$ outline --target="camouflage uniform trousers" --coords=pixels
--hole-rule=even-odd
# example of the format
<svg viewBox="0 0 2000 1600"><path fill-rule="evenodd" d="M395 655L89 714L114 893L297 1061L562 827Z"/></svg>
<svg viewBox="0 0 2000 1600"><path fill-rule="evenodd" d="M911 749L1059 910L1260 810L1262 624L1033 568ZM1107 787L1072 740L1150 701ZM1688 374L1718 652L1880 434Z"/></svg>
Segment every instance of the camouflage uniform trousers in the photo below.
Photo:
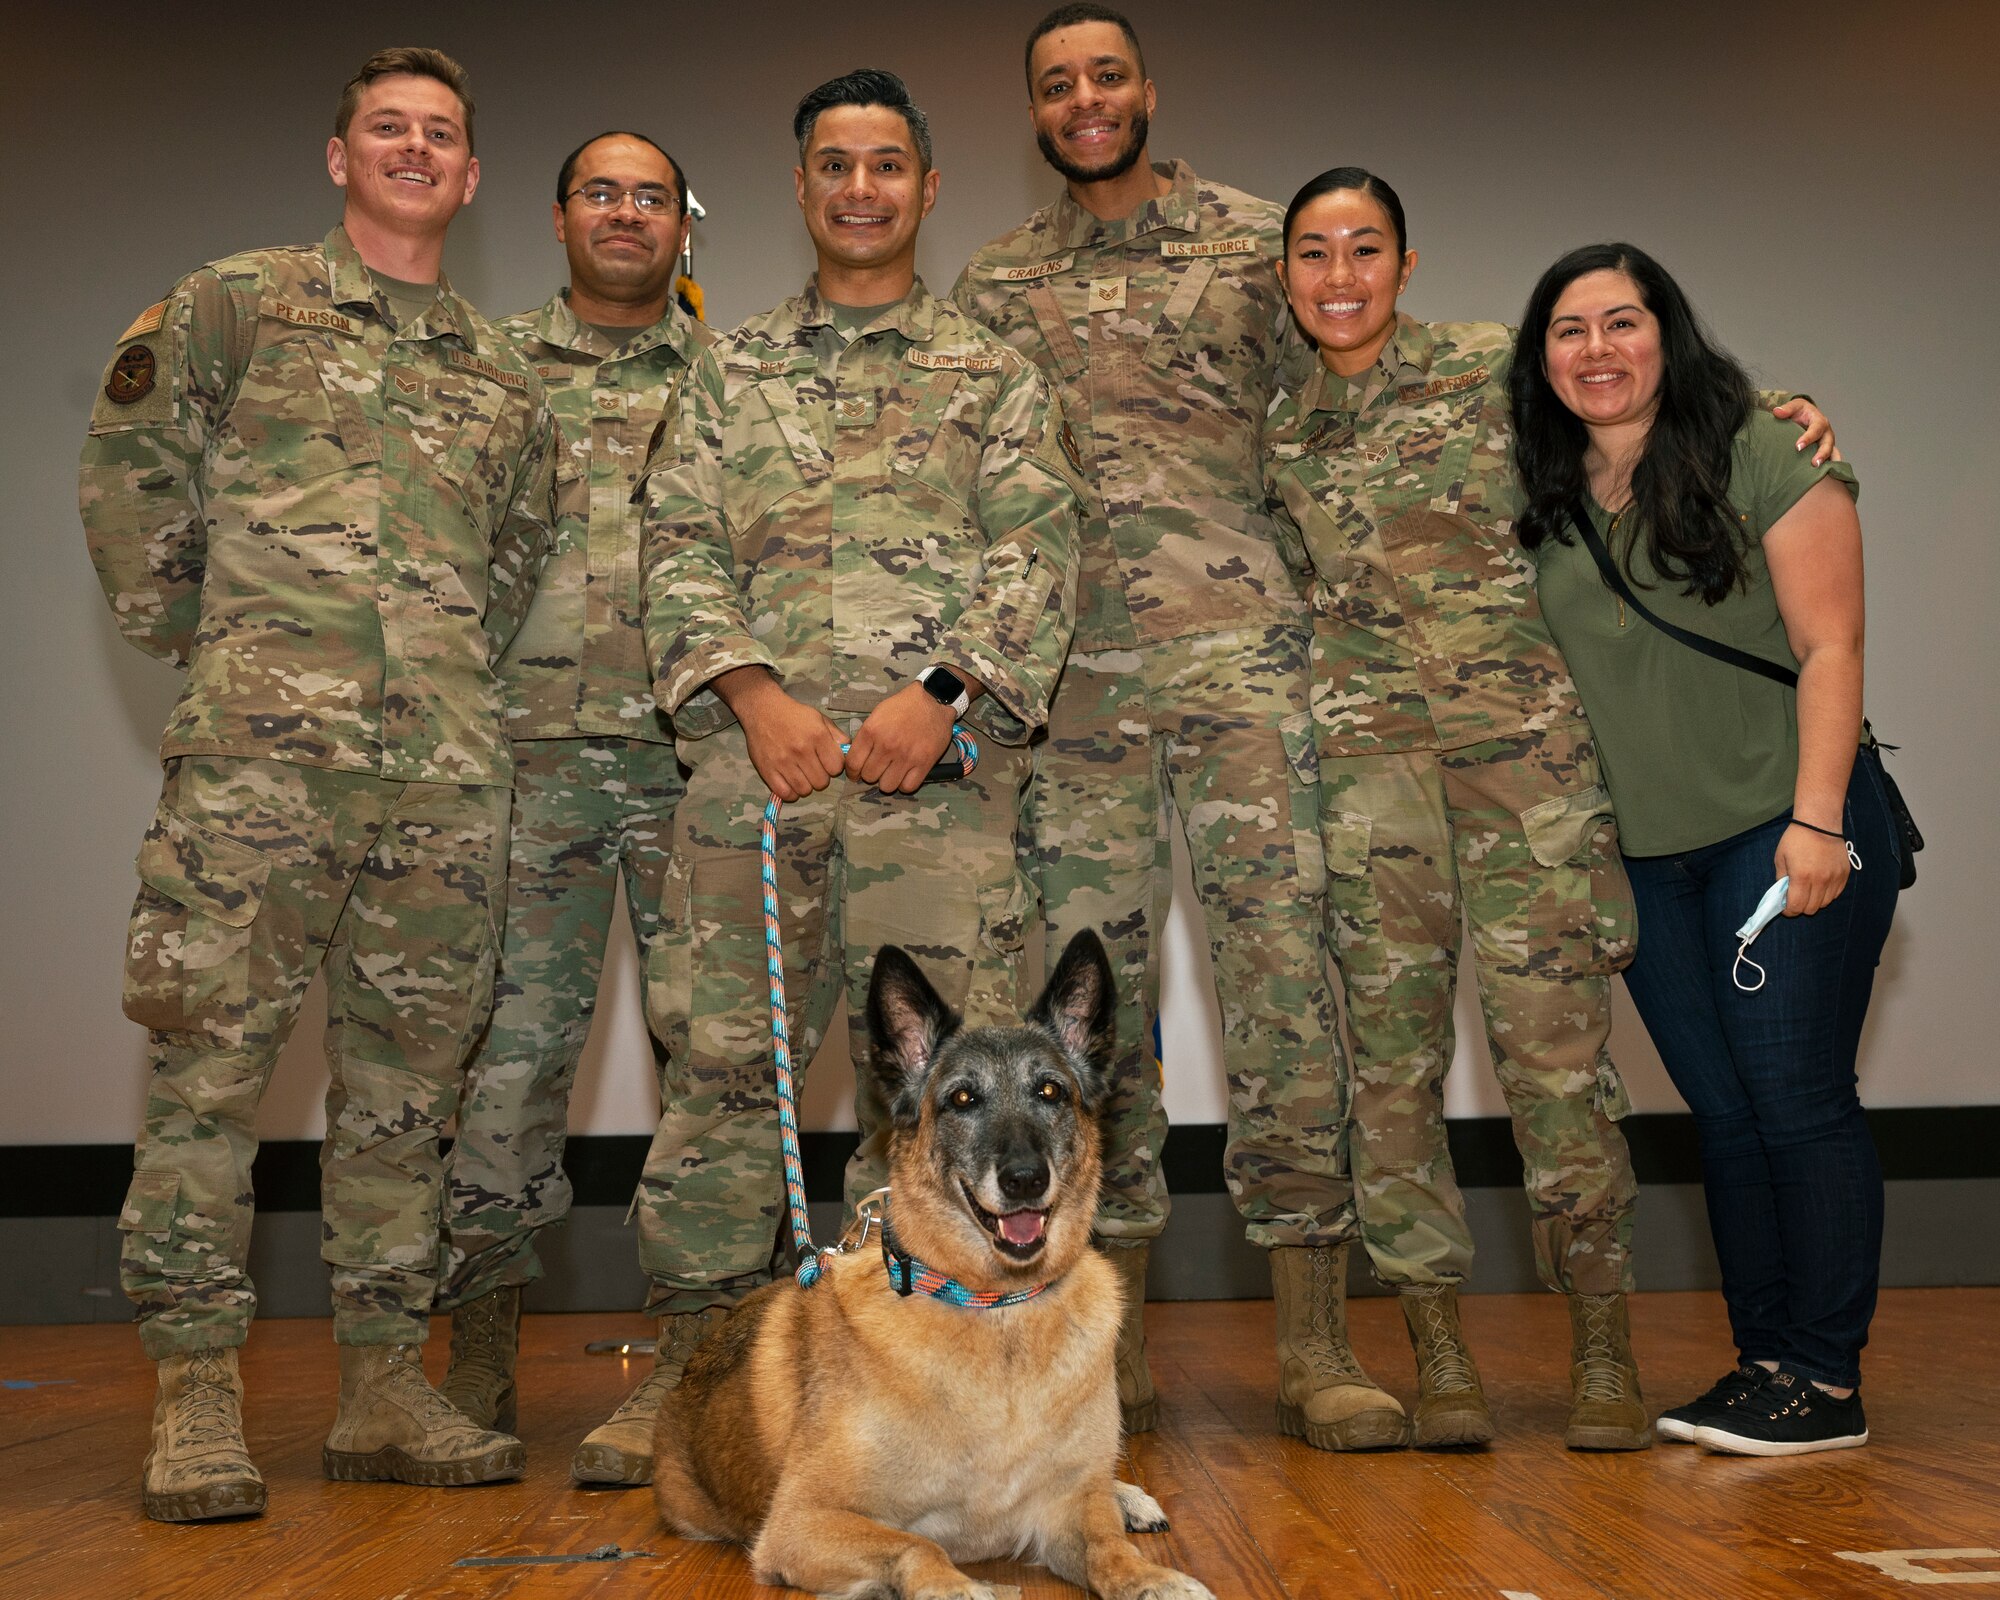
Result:
<svg viewBox="0 0 2000 1600"><path fill-rule="evenodd" d="M648 1310L658 1315L729 1303L768 1278L788 1236L775 1091L758 837L767 791L750 763L742 730L734 725L679 747L693 770L676 819L660 930L649 959L648 1005L670 1061L663 1117L646 1159L638 1203L641 1263L653 1284ZM886 1182L886 1111L869 1073L865 1003L875 952L886 942L906 948L947 1003L973 1025L1017 1020L1028 894L1017 868L1015 830L1030 763L1027 751L981 740L981 759L972 777L893 796L845 778L781 811L777 839L778 888L793 1074L801 1084L844 992L862 1145L846 1173L849 1201ZM850 735L861 718L842 719Z"/></svg>
<svg viewBox="0 0 2000 1600"><path fill-rule="evenodd" d="M1072 653L1054 697L1046 743L1039 747L1027 815L1033 867L1043 898L1049 963L1076 932L1093 928L1104 941L1118 979L1117 1066L1107 1111L1105 1179L1094 1231L1107 1240L1142 1241L1159 1235L1170 1207L1159 1162L1167 1128L1152 1040L1160 993L1160 938L1172 895L1171 818L1178 812L1204 917L1220 1005L1230 1113L1224 1179L1254 1243L1266 1247L1329 1243L1352 1234L1352 1205L1340 1145L1345 1071L1333 1007L1324 930L1324 866L1317 825L1317 759L1308 700L1307 640L1295 629L1238 630L1146 646Z"/></svg>
<svg viewBox="0 0 2000 1600"><path fill-rule="evenodd" d="M543 1275L534 1244L538 1231L566 1218L574 1196L563 1164L570 1094L593 1019L619 881L624 882L629 920L642 960L653 942L669 856L669 827L685 783L670 743L597 737L517 741L505 924L491 1020L468 1069L448 1171L443 1309L475 1299L502 1285L523 1285ZM663 1080L665 1063L655 1043L655 1075Z"/></svg>
<svg viewBox="0 0 2000 1600"><path fill-rule="evenodd" d="M134 1177L121 1216L123 1286L140 1313L142 1346L151 1358L244 1342L256 1303L245 1265L252 1223L256 1109L315 970L327 972L328 1135L323 1150L323 1256L331 1266L335 1340L346 1345L422 1342L435 1286L443 1176L438 1137L455 1110L465 1060L490 1004L508 820L506 787L404 782L253 758L184 756L168 761L163 797L140 854L142 884L129 928L124 1010L150 1030L152 1073Z"/></svg>
<svg viewBox="0 0 2000 1600"><path fill-rule="evenodd" d="M1471 927L1472 953L1492 1055L1523 1162L1538 1272L1551 1289L1590 1294L1628 1290L1635 1179L1619 1121L1630 1107L1607 1051L1611 973L1629 962L1634 946L1634 908L1588 728L1576 724L1451 749L1325 756L1322 765L1322 823L1329 868L1329 905L1354 1051L1349 1153L1364 1239L1379 1274L1393 1284L1460 1283L1469 1271L1473 1247L1446 1144L1442 1085L1454 1053L1453 994L1462 920Z"/></svg>

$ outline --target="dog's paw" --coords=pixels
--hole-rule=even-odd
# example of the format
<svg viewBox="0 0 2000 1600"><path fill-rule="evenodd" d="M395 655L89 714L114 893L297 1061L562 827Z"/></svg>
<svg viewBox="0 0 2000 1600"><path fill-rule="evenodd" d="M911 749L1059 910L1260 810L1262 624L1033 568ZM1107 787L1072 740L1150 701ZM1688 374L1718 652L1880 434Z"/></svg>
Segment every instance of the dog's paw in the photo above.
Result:
<svg viewBox="0 0 2000 1600"><path fill-rule="evenodd" d="M989 1585L961 1574L954 1584L926 1587L913 1591L909 1600L1020 1600L1020 1590L1014 1587Z"/></svg>
<svg viewBox="0 0 2000 1600"><path fill-rule="evenodd" d="M1165 1531L1169 1526L1169 1520L1160 1504L1139 1486L1118 1480L1114 1485L1114 1494L1122 1516L1125 1530L1132 1533L1151 1533Z"/></svg>
<svg viewBox="0 0 2000 1600"><path fill-rule="evenodd" d="M1215 1600L1215 1596L1205 1586L1183 1573L1163 1567L1153 1567L1136 1582L1123 1588L1108 1600Z"/></svg>

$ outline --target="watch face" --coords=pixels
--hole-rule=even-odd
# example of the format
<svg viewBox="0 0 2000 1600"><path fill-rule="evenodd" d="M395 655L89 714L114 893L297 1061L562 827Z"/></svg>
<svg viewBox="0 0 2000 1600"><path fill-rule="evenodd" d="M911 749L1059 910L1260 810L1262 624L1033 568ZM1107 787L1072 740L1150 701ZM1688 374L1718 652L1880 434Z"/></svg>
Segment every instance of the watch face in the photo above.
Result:
<svg viewBox="0 0 2000 1600"><path fill-rule="evenodd" d="M931 697L943 705L954 706L964 691L963 685L953 673L942 667L929 668L921 678L922 686Z"/></svg>

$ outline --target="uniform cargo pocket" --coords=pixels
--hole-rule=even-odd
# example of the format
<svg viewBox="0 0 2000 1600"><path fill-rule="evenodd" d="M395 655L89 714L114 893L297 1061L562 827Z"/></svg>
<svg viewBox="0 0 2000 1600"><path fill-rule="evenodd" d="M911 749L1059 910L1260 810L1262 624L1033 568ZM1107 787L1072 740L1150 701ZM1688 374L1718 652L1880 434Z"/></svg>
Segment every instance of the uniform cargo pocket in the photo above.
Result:
<svg viewBox="0 0 2000 1600"><path fill-rule="evenodd" d="M686 1070L693 982L692 869L683 857L674 854L667 863L658 920L644 961L644 1004L649 1027L669 1059L671 1072Z"/></svg>
<svg viewBox="0 0 2000 1600"><path fill-rule="evenodd" d="M1289 715L1278 724L1288 768L1287 787L1293 837L1293 846L1300 893L1310 899L1324 895L1329 864L1322 841L1319 816L1319 761L1312 713L1308 710Z"/></svg>
<svg viewBox="0 0 2000 1600"><path fill-rule="evenodd" d="M1599 1051L1594 1090L1594 1105L1600 1115L1611 1121L1618 1121L1630 1114L1632 1107L1627 1091L1608 1051Z"/></svg>
<svg viewBox="0 0 2000 1600"><path fill-rule="evenodd" d="M1549 887L1564 904L1552 909L1568 931L1562 963L1574 974L1608 974L1629 965L1636 947L1636 911L1618 843L1618 831L1608 791L1600 784L1539 804L1519 814L1533 860L1550 878Z"/></svg>
<svg viewBox="0 0 2000 1600"><path fill-rule="evenodd" d="M979 934L987 946L1010 960L1018 958L1024 950L1031 897L1026 883L1017 870L1008 880L982 886L978 891L981 925Z"/></svg>
<svg viewBox="0 0 2000 1600"><path fill-rule="evenodd" d="M1330 875L1345 878L1358 878L1367 876L1373 821L1365 815L1341 811L1331 811L1321 820L1320 829L1327 870Z"/></svg>
<svg viewBox="0 0 2000 1600"><path fill-rule="evenodd" d="M183 1248L177 1248L176 1219L181 1178L178 1173L140 1170L134 1173L116 1224L123 1237L121 1245L121 1270L128 1283L172 1275L184 1275L197 1269L200 1262Z"/></svg>
<svg viewBox="0 0 2000 1600"><path fill-rule="evenodd" d="M201 827L162 804L146 834L136 863L142 883L128 932L123 1008L132 1021L163 1032L201 1032L226 1045L239 1044L248 995L252 928L261 908L271 863L259 850Z"/></svg>

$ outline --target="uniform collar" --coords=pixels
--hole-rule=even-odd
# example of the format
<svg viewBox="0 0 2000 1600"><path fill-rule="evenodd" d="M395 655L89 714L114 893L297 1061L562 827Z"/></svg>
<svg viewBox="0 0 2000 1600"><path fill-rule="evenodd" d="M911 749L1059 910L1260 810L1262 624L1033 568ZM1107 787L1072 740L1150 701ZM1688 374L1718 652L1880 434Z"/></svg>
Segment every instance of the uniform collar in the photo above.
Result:
<svg viewBox="0 0 2000 1600"><path fill-rule="evenodd" d="M371 311L386 322L388 307L377 298L369 270L342 226L336 225L324 238L322 248L327 260L330 296L334 304ZM477 324L469 306L458 297L441 269L438 284L439 296L422 320L430 336L455 335L468 351L478 353Z"/></svg>
<svg viewBox="0 0 2000 1600"><path fill-rule="evenodd" d="M1395 331L1372 366L1351 377L1339 376L1317 361L1301 397L1301 409L1307 414L1320 410L1356 413L1365 409L1390 386L1423 380L1431 365L1435 348L1435 336L1428 325L1399 312Z"/></svg>
<svg viewBox="0 0 2000 1600"><path fill-rule="evenodd" d="M879 312L874 320L857 332L864 333L893 328L911 343L927 344L935 334L938 317L938 304L918 275L903 299ZM796 325L802 329L834 326L834 314L819 293L816 274L792 303Z"/></svg>
<svg viewBox="0 0 2000 1600"><path fill-rule="evenodd" d="M1169 192L1150 200L1123 219L1101 220L1080 206L1066 188L1056 203L1052 217L1058 249L1114 245L1157 231L1195 232L1199 222L1199 179L1186 162L1178 160L1152 163L1153 173L1170 181Z"/></svg>
<svg viewBox="0 0 2000 1600"><path fill-rule="evenodd" d="M549 346L602 358L617 352L621 359L637 355L663 345L672 350L684 366L691 363L697 351L693 318L670 296L666 314L650 326L636 331L615 347L593 327L579 321L570 304L568 288L557 291L543 306L537 316L535 335Z"/></svg>

